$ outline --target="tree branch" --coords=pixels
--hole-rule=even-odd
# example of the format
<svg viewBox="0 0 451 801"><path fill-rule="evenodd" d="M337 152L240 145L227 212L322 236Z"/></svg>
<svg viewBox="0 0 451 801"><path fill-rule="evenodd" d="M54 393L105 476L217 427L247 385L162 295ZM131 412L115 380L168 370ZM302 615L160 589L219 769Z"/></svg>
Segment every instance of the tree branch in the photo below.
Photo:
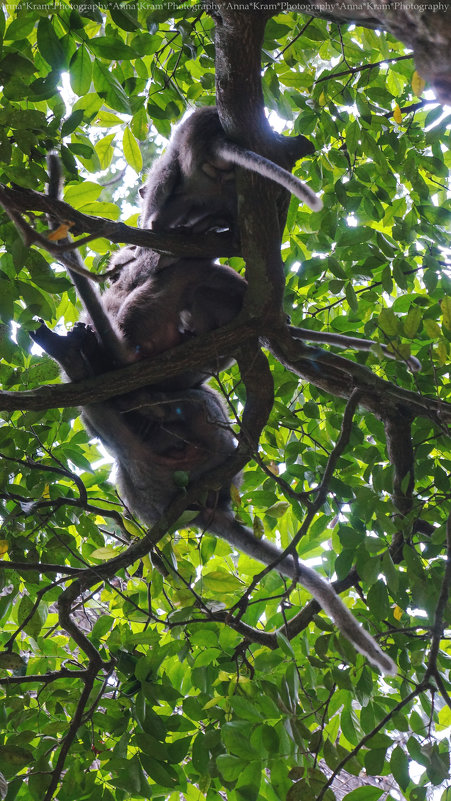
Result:
<svg viewBox="0 0 451 801"><path fill-rule="evenodd" d="M11 188L0 184L0 204L9 213L20 214L31 211L41 211L61 222L73 222L71 229L72 234L87 233L96 238L103 237L114 243L125 243L150 248L158 252L186 257L196 257L214 258L238 255L238 249L233 243L229 233L218 233L210 232L200 235L193 234L188 231L179 231L173 230L168 233L156 233L149 229L133 228L121 222L116 222L85 214L76 210L66 202L50 198L45 194L29 189L15 187ZM48 244L56 254L59 247L50 241ZM68 250L65 244L61 248L61 252ZM79 243L75 242L73 247L78 247Z"/></svg>

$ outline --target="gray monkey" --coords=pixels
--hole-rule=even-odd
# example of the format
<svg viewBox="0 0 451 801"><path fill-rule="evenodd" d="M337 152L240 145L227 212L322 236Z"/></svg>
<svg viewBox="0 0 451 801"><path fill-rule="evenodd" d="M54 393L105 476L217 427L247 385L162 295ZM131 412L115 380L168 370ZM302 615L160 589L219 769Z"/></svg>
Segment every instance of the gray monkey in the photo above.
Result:
<svg viewBox="0 0 451 801"><path fill-rule="evenodd" d="M160 393L144 388L106 402L87 405L82 410L83 419L89 432L100 439L115 457L119 491L127 505L142 521L150 526L158 520L179 490L174 479L176 471L188 472L190 481L200 479L222 463L235 450L235 441L223 403L218 394L206 386L179 392ZM384 673L396 674L396 665L380 648L376 642L359 624L330 585L313 570L292 556L283 556L282 551L270 542L257 539L252 531L234 518L230 506L229 488L224 487L206 498L192 524L209 531L255 559L267 565L276 562L275 567L281 574L298 581L309 591L341 631L370 662ZM102 353L94 334L86 325L79 324L64 338L42 326L34 335L34 339L61 364L69 378L76 380L101 371ZM234 480L235 485L241 481L239 474Z"/></svg>
<svg viewBox="0 0 451 801"><path fill-rule="evenodd" d="M141 191L144 200L140 225L158 230L185 227L196 232L202 232L211 228L228 228L235 232L237 225L237 201L234 170L237 165L260 174L283 186L316 212L322 208L322 202L311 189L285 169L263 157L228 140L221 125L216 107L212 106L198 109L175 128L165 153L155 162ZM304 154L313 150L311 144L305 139Z"/></svg>
<svg viewBox="0 0 451 801"><path fill-rule="evenodd" d="M231 322L241 310L247 285L246 280L229 267L215 263L212 259L169 257L147 248L128 246L115 253L111 261L112 266L122 265L122 269L102 294L82 275L70 270L71 260L81 263L77 251L65 251L65 261L73 282L106 355L108 368L164 352L194 336L210 332ZM334 333L291 327L294 336L303 340L368 351L375 345L372 341ZM212 362L161 383L158 388L167 390L194 387L206 379L209 374L225 368L232 361L220 355ZM61 189L61 166L58 158L52 154L48 157L49 174L48 195L58 199ZM409 357L406 362L413 371L420 369L421 363L414 357ZM398 358L386 346L380 345L385 355L392 359Z"/></svg>
<svg viewBox="0 0 451 801"><path fill-rule="evenodd" d="M157 355L197 335L205 334L231 322L241 310L247 283L239 274L229 267L217 264L210 259L192 258L179 258L162 262L159 254L147 248L123 248L112 262L116 267L120 258L124 265L117 278L101 296L101 303L128 355L127 361ZM225 368L231 361L219 355L212 363L203 365L165 382L164 389L195 386L205 380L211 373Z"/></svg>
<svg viewBox="0 0 451 801"><path fill-rule="evenodd" d="M248 282L230 267L217 264L211 259L168 257L147 248L128 246L115 253L110 265L123 267L102 295L87 278L71 269L72 262L79 265L81 261L77 250L64 251L64 263L86 310L85 318L92 326L105 355L104 370L162 353L196 335L204 334L230 323L241 310ZM226 367L232 361L219 355L215 360L167 381L158 386L167 390L195 386L205 380L211 373ZM59 198L62 185L61 163L52 153L48 158L49 179L48 194L52 198Z"/></svg>

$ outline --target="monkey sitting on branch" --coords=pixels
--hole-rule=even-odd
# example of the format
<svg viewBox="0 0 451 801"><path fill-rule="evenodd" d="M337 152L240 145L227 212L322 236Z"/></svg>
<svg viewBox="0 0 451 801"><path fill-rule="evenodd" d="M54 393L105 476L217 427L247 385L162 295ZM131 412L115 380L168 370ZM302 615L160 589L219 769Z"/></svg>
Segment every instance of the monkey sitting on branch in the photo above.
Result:
<svg viewBox="0 0 451 801"><path fill-rule="evenodd" d="M99 437L116 459L119 490L130 509L150 526L157 521L177 494L176 474L184 473L193 481L207 475L224 461L235 450L235 440L220 396L205 386L194 388L186 386L175 392L156 392L150 388L144 388L106 402L90 404L84 407L82 415L89 432ZM70 379L77 380L104 372L108 367L103 354L114 353L118 364L130 362L118 321L120 317L119 309L125 304L133 320L141 304L139 293L128 300L127 288L142 291L143 309L153 298L155 289L145 290L147 280L155 273L154 266L145 263L145 249L140 249L136 262L131 248L125 248L125 258L131 257L129 277L124 272L124 284L119 292L113 289L113 300L91 293L89 313L95 326L97 304L100 309L100 319L106 318L111 324L109 330L99 333L80 323L67 337L61 337L42 326L34 335L35 341L61 365ZM198 506L194 524L207 529L265 564L277 562L276 569L304 585L336 623L340 630L371 663L387 674L397 672L394 663L385 655L371 636L357 622L327 582L292 556L286 556L271 543L258 540L253 533L234 518L230 508L229 488L223 487ZM159 346L162 351L165 337L177 336L175 327L167 327L167 319L158 319L165 332ZM89 280L77 273L78 291L81 282ZM170 320L174 310L168 306L167 315ZM235 482L239 484L240 476L235 476ZM160 270L163 275L168 268Z"/></svg>
<svg viewBox="0 0 451 801"><path fill-rule="evenodd" d="M142 227L158 230L183 227L199 233L216 228L228 228L236 234L237 228L237 195L235 181L235 166L240 166L268 178L282 186L315 211L322 209L322 202L310 188L288 171L269 160L228 140L221 125L216 107L210 106L197 109L179 125L175 128L165 153L153 164L145 184L140 191L143 198L141 221ZM313 147L305 137L298 137L302 146L299 156L313 153Z"/></svg>
<svg viewBox="0 0 451 801"><path fill-rule="evenodd" d="M212 259L163 256L149 248L128 246L115 253L110 264L120 268L107 289L101 295L85 274L70 268L80 266L81 259L77 251L62 251L62 256L72 281L85 308L87 320L92 326L104 351L104 370L162 353L195 336L208 333L231 322L241 312L247 281L230 267L215 263ZM232 361L219 353L213 362L193 368L182 375L167 380L158 387L166 390L193 387L202 383L214 372L225 368ZM48 197L58 199L62 190L61 163L56 155L50 154L47 159L49 172Z"/></svg>
<svg viewBox="0 0 451 801"><path fill-rule="evenodd" d="M238 273L228 266L217 264L210 259L192 258L169 259L162 265L160 255L149 249L139 248L137 253L132 247L121 250L113 262L116 267L120 258L125 262L120 272L100 298L102 305L127 353L127 362L157 355L196 336L208 333L230 323L241 311L247 283ZM219 354L209 363L203 364L164 382L164 389L174 389L193 387L208 379L212 373L224 369L232 360ZM95 314L91 311L90 315L95 325Z"/></svg>
<svg viewBox="0 0 451 801"><path fill-rule="evenodd" d="M192 482L207 475L226 460L235 450L235 439L221 397L209 387L203 387L168 393L154 391L150 388L143 388L105 402L89 404L82 409L82 417L89 433L99 438L115 457L119 491L129 509L149 526L157 522L180 490L177 480L181 473ZM372 664L384 673L396 674L396 666L375 641L359 624L330 585L313 570L291 555L287 556L270 542L258 539L253 531L236 520L231 510L229 488L224 486L216 492L208 494L204 502L193 507L197 514L191 524L209 531L265 565L273 564L281 574L296 580L309 591L341 631ZM59 336L42 325L33 336L36 342L62 366L69 378L77 381L90 375L98 374L103 352L92 329L80 323L65 337ZM234 477L234 484L240 484L240 474Z"/></svg>
<svg viewBox="0 0 451 801"><path fill-rule="evenodd" d="M115 267L122 267L107 289L101 295L89 279L71 269L71 264L81 262L77 251L63 251L64 261L94 329L105 349L106 369L164 352L194 336L210 332L231 322L241 311L248 282L231 268L208 259L162 256L150 248L127 246L114 254L111 264ZM161 384L159 388L167 390L193 387L203 382L211 373L225 368L232 361L219 354L213 363L203 364ZM291 328L295 338L365 351L369 351L375 345L372 341L333 333L312 331L300 328ZM62 190L61 164L57 156L51 153L48 157L49 178L48 197L58 199ZM398 359L397 354L383 345L378 346L389 359ZM418 370L421 365L413 356L406 360L411 369Z"/></svg>

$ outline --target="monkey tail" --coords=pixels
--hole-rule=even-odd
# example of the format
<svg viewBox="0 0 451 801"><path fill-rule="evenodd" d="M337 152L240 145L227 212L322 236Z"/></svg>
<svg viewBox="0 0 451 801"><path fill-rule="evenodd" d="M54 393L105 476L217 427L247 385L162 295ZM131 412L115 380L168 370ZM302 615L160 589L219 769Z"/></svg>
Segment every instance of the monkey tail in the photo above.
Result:
<svg viewBox="0 0 451 801"><path fill-rule="evenodd" d="M392 675L397 674L397 667L391 658L383 652L375 640L358 622L336 593L331 585L309 567L302 564L290 555L280 559L282 551L271 543L257 539L251 530L237 521L230 512L217 509L212 517L208 510L204 511L197 523L221 538L253 558L267 565L279 560L275 568L281 574L297 580L306 588L334 622L339 630L370 663L384 673Z"/></svg>
<svg viewBox="0 0 451 801"><path fill-rule="evenodd" d="M402 356L395 351L391 351L386 345L375 341L341 334L332 332L323 332L306 329L294 326L289 326L289 330L295 338L302 339L311 342L318 342L322 344L331 344L337 347L346 348L353 348L360 351L367 352L376 347L380 349L384 354L388 358L399 361L402 361ZM416 372L422 369L421 362L414 356L408 356L404 361L411 371Z"/></svg>
<svg viewBox="0 0 451 801"><path fill-rule="evenodd" d="M299 581L313 596L338 627L341 632L354 646L359 652L366 656L369 662L383 672L392 675L396 675L397 667L391 658L383 652L375 640L358 622L336 593L331 585L323 579L312 569L305 565L299 565Z"/></svg>
<svg viewBox="0 0 451 801"><path fill-rule="evenodd" d="M216 154L222 158L239 166L250 169L282 186L297 197L314 211L320 211L323 206L322 200L305 184L285 169L262 156L253 152L228 142L224 141L218 143L215 147Z"/></svg>
<svg viewBox="0 0 451 801"><path fill-rule="evenodd" d="M92 282L86 277L84 264L78 250L70 249L66 251L62 248L61 252L56 256L67 269L71 279L91 319L100 341L108 357L119 365L129 362L128 352L104 308L100 296ZM48 175L47 194L50 199L57 200L61 198L63 186L63 173L60 160L55 153L49 153L47 157ZM59 221L50 219L49 222L53 230L58 227ZM60 242L61 247L64 242Z"/></svg>

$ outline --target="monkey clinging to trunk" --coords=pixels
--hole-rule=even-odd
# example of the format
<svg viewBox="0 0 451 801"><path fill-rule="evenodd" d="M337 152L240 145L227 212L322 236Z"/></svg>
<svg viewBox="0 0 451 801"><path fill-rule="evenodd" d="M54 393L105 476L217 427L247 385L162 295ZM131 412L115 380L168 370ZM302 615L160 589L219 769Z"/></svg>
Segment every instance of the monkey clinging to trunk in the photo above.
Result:
<svg viewBox="0 0 451 801"><path fill-rule="evenodd" d="M311 189L285 169L267 159L228 140L221 125L216 107L205 107L196 110L175 129L165 152L152 166L145 184L141 190L143 201L141 225L157 230L184 227L199 233L212 228L229 228L235 233L237 229L237 198L234 169L236 165L257 173L279 184L316 211L322 209L322 202ZM311 143L304 138L304 154L314 152Z"/></svg>

